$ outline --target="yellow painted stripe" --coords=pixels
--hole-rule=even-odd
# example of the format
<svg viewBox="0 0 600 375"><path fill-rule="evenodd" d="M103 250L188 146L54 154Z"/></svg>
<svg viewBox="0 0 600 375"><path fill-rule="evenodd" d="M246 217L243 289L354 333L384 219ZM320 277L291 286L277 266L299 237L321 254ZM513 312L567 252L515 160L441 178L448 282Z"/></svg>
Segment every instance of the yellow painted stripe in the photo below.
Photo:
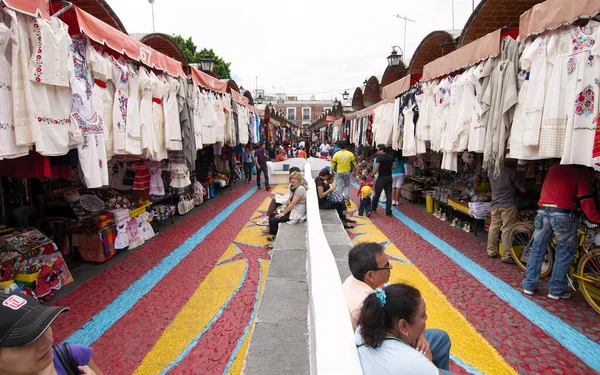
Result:
<svg viewBox="0 0 600 375"><path fill-rule="evenodd" d="M182 353L185 348L189 345L216 315L239 285L246 266L246 261L241 260L231 263L226 263L215 267L207 276L167 328L136 370L135 375L158 374ZM236 237L234 241L256 246L265 246L269 243L261 230L268 227L259 227L249 222ZM236 357L229 374L239 374L243 365L251 333L246 338ZM261 220L262 211L266 211L272 199L267 197L252 215L251 220ZM237 248L232 242L218 261L223 262L239 253ZM261 297L264 287L264 283L270 262L265 260L261 260L263 276L260 292ZM284 194L287 190L287 185L278 185L270 192Z"/></svg>
<svg viewBox="0 0 600 375"><path fill-rule="evenodd" d="M139 375L158 374L168 365L177 358L180 353L184 350L213 318L226 302L233 292L237 289L247 264L245 260L221 265L214 268L207 276L161 336L150 352L146 356L134 373Z"/></svg>
<svg viewBox="0 0 600 375"><path fill-rule="evenodd" d="M442 292L432 283L426 277L416 266L396 261L392 261L393 268L391 272L390 283L396 283L401 282L409 284L419 289L426 300L428 317L427 324L429 328L440 328L448 332L452 341L451 353L462 361L485 374L512 375L518 374L504 359L497 351L467 320L446 298ZM358 218L358 222L366 225L358 227L351 232L362 235L353 240L354 244L365 242L383 242L389 239L368 219ZM391 242L385 252L394 257L406 260L409 259Z"/></svg>
<svg viewBox="0 0 600 375"><path fill-rule="evenodd" d="M228 373L228 375L237 375L241 374L245 360L253 330L254 325L255 321L253 320L250 328L242 344ZM262 272L261 283L260 287L259 292L260 299L262 299L262 293L263 293L269 266L270 261L262 260L261 258ZM260 300L257 308L257 310L260 305Z"/></svg>

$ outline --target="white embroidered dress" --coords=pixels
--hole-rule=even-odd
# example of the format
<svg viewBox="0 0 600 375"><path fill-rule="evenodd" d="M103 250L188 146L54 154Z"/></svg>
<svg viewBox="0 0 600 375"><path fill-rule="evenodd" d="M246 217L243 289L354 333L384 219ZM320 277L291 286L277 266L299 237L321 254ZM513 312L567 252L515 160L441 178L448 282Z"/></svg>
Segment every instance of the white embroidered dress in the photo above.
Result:
<svg viewBox="0 0 600 375"><path fill-rule="evenodd" d="M160 161L168 158L167 151L165 147L165 121L163 105L163 101L165 94L169 86L163 79L158 77L151 70L150 76L155 83L152 93L152 117L154 134L153 135L153 150L152 159L156 161Z"/></svg>
<svg viewBox="0 0 600 375"><path fill-rule="evenodd" d="M25 146L17 146L16 140L12 102L13 103L11 72L11 67L5 55L7 47L10 43L11 31L4 23L0 23L0 116L0 159L8 159L23 156L29 154L29 147ZM3 17L0 14L0 20Z"/></svg>
<svg viewBox="0 0 600 375"><path fill-rule="evenodd" d="M94 46L88 45L87 52L87 61L90 68L94 81L92 89L92 107L94 112L98 113L103 120L104 124L107 159L110 159L114 155L113 148L113 139L112 135L113 119L113 112L114 97L110 81L112 74L112 65L109 59L103 56L92 47Z"/></svg>
<svg viewBox="0 0 600 375"><path fill-rule="evenodd" d="M113 57L111 55L110 59L112 66L112 79L115 86L113 109L113 149L115 154L126 154L126 138L127 118L129 95L129 81L130 73L128 67L122 64Z"/></svg>
<svg viewBox="0 0 600 375"><path fill-rule="evenodd" d="M38 136L35 142L37 153L48 156L56 156L65 155L69 150L69 127L71 123L70 116L73 98L70 86L71 78L74 71L72 56L69 50L68 26L58 18L53 17L48 21L40 17L28 18L27 26L31 43L32 53L30 57L28 72L28 77L31 82L31 97L33 101L33 113L34 127L37 127Z"/></svg>
<svg viewBox="0 0 600 375"><path fill-rule="evenodd" d="M105 145L104 135L105 133L102 118L96 113L93 118L89 120L84 119L78 112L72 113L72 121L76 126L71 134L78 144L79 165L83 174L83 178L87 188L97 188L109 185L108 168Z"/></svg>
<svg viewBox="0 0 600 375"><path fill-rule="evenodd" d="M178 103L177 98L179 88L179 84L178 80L171 77L167 77L168 89L163 105L164 106L165 128L165 146L167 150L173 150L177 151L183 149L182 137Z"/></svg>

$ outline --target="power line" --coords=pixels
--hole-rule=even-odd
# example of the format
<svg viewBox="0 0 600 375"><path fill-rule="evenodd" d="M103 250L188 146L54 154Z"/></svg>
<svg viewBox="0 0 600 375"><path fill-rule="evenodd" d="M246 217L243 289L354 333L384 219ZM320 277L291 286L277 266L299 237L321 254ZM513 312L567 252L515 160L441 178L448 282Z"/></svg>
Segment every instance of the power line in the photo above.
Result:
<svg viewBox="0 0 600 375"><path fill-rule="evenodd" d="M408 18L405 16L401 16L398 14L397 14L393 16L403 20L404 20L404 37L403 54L406 54L406 41L407 31L406 33L407 26L407 22L411 22L416 23L416 21Z"/></svg>

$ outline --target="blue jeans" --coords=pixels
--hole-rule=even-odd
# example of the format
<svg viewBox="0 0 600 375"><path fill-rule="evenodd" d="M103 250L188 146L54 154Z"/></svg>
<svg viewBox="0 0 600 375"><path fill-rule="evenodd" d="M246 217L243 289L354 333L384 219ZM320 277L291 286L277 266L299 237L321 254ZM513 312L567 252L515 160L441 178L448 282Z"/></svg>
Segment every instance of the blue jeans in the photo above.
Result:
<svg viewBox="0 0 600 375"><path fill-rule="evenodd" d="M450 352L451 343L450 338L446 331L438 329L426 329L424 334L425 339L429 342L432 355L432 361L437 368L445 374L453 374L447 370L449 370Z"/></svg>
<svg viewBox="0 0 600 375"><path fill-rule="evenodd" d="M365 212L368 214L372 212L371 198L369 197L367 198L361 198L358 210L358 215L362 216Z"/></svg>
<svg viewBox="0 0 600 375"><path fill-rule="evenodd" d="M338 192L342 195L343 195L345 199L349 199L350 195L351 172L349 171L349 172L336 173L336 183L338 188Z"/></svg>
<svg viewBox="0 0 600 375"><path fill-rule="evenodd" d="M522 283L524 289L535 291L538 285L541 269L545 254L552 236L554 232L556 239L555 260L550 280L548 283L549 293L553 295L559 295L568 289L566 275L571 265L578 244L577 229L577 222L570 219L571 215L567 213L549 212L539 210L534 222L535 230L533 236L533 241L527 265L526 276Z"/></svg>

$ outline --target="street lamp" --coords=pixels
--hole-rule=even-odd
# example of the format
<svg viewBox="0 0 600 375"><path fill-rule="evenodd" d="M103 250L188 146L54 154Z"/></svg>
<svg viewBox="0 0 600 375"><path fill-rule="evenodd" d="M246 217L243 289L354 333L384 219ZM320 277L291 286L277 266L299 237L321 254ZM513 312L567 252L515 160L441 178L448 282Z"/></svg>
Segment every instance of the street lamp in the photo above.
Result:
<svg viewBox="0 0 600 375"><path fill-rule="evenodd" d="M260 105L261 104L263 103L263 99L264 99L262 95L263 94L259 94L256 99L256 103Z"/></svg>
<svg viewBox="0 0 600 375"><path fill-rule="evenodd" d="M349 94L345 89L342 95L344 101L348 100L349 96Z"/></svg>
<svg viewBox="0 0 600 375"><path fill-rule="evenodd" d="M401 63L403 55L403 53L402 49L398 46L392 46L393 50L389 56L387 58L389 67L397 66ZM400 55L396 50L396 49L400 50Z"/></svg>
<svg viewBox="0 0 600 375"><path fill-rule="evenodd" d="M366 88L368 81L366 78L363 83L365 87Z"/></svg>
<svg viewBox="0 0 600 375"><path fill-rule="evenodd" d="M214 67L214 62L212 58L208 55L204 55L200 60L200 62L201 70L206 71L213 71Z"/></svg>

